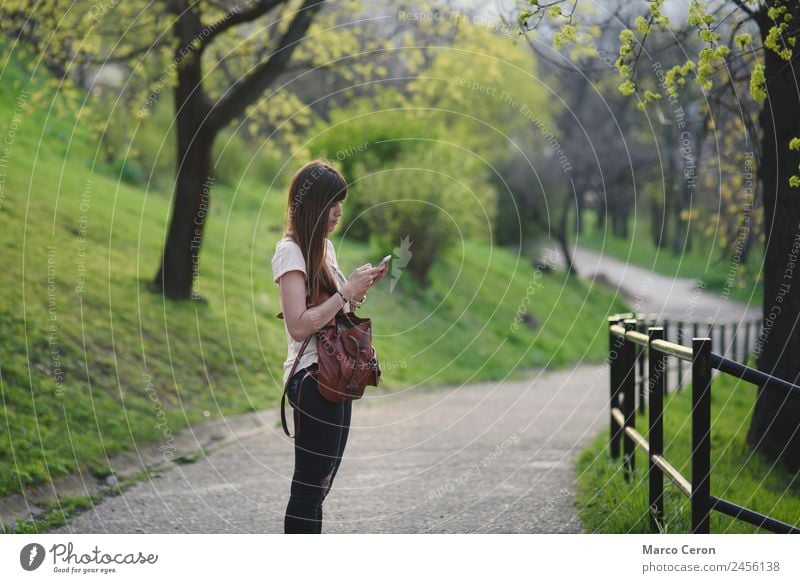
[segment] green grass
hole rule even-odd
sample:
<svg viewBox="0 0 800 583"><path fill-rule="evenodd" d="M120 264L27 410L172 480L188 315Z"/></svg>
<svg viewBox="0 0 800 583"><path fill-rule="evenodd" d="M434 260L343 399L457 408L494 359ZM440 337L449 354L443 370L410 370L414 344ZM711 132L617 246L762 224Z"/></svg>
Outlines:
<svg viewBox="0 0 800 583"><path fill-rule="evenodd" d="M264 184L246 178L238 190L219 183L214 193L202 251L198 290L209 303L169 301L147 290L158 264L169 213L170 193L133 186L102 170L94 171L95 146L73 112L48 117L46 104L26 110L13 142L0 213L0 425L0 496L82 468L100 477L110 472L107 456L148 443L168 444L181 428L213 418L262 409L279 404L286 344L277 286L272 282L270 260L282 230L285 190L267 191ZM449 383L520 377L525 369L603 359L606 348L606 316L626 309L614 294L555 272L536 280L542 287L528 288L535 275L529 260L483 242L466 241L435 262L428 291L415 290L403 276L390 294L388 277L378 285L360 313L374 320L375 342L383 368L382 388L393 389L413 384L428 387ZM0 136L6 136L20 82L33 87L11 64L4 72L0 86ZM333 236L341 266L347 274L359 264L376 260L364 245ZM526 296L540 327L510 330L516 311Z"/></svg>
<svg viewBox="0 0 800 583"><path fill-rule="evenodd" d="M19 534L42 534L66 525L70 518L95 507L102 500L103 494L94 496L78 497L66 496L59 498L57 503L53 502L46 505L44 514L41 518L30 521L18 521L12 525L2 526L1 532Z"/></svg>
<svg viewBox="0 0 800 583"><path fill-rule="evenodd" d="M43 511L40 517L33 520L23 520L19 519L13 523L4 525L0 524L0 533L9 534L39 534L46 533L67 525L69 519L97 506L104 498L121 494L128 488L141 481L153 477L148 471L141 471L129 477L123 479L114 485L103 485L95 494L84 496L59 496L57 500L35 502Z"/></svg>
<svg viewBox="0 0 800 583"><path fill-rule="evenodd" d="M745 440L755 400L755 387L728 375L715 378L712 388L711 470L711 494L794 525L800 524L800 476L792 474L751 452ZM622 461L611 461L609 454L608 433L604 432L581 454L578 464L578 498L579 514L587 533L649 533L647 458L643 451L637 447L634 473L630 483L624 482ZM666 397L664 412L664 457L688 480L691 476L690 454L691 450L691 388ZM690 533L690 501L665 477L664 523L662 533ZM717 512L711 512L710 533L757 533L765 531ZM636 418L637 430L647 439L647 413Z"/></svg>
<svg viewBox="0 0 800 583"><path fill-rule="evenodd" d="M668 248L659 249L653 242L649 218L639 211L629 223L629 239L622 239L612 236L609 226L606 230L596 228L596 214L586 211L583 233L575 238L575 243L582 247L599 252L667 276L698 279L706 283L708 289L724 293L727 297L758 306L762 304L763 288L758 279L759 267L763 258L763 246L756 244L750 253L747 264L737 263L733 257L722 253L717 243L696 235L691 249L677 255Z"/></svg>

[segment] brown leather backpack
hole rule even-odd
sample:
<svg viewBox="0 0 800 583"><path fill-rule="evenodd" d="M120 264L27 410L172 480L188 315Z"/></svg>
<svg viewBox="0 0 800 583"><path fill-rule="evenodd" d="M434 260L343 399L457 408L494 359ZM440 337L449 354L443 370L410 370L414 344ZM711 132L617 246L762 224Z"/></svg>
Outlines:
<svg viewBox="0 0 800 583"><path fill-rule="evenodd" d="M372 342L371 319L359 317L352 313L346 313L340 309L330 321L320 330L306 338L295 360L285 386L281 404L281 418L284 431L289 437L296 437L298 416L295 415L295 436L289 434L285 416L285 405L286 393L301 357L312 337L317 336L317 366L307 373L316 379L319 392L327 400L336 403L340 403L361 398L367 385L378 387L381 371ZM331 295L322 291L320 301L316 305L328 299ZM277 317L284 318L281 312Z"/></svg>

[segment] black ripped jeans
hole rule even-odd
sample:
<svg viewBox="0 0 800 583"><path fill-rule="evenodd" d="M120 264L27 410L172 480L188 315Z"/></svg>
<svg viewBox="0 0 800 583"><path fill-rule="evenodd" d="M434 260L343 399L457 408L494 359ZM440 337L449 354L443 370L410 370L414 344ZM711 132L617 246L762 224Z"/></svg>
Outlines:
<svg viewBox="0 0 800 583"><path fill-rule="evenodd" d="M296 371L287 388L287 398L294 410L295 452L295 466L284 523L284 533L322 533L322 504L330 489L341 462L349 431L352 407L352 400L340 404L328 401L318 392L316 379L312 376L306 377L306 371L316 369L316 363L307 368Z"/></svg>

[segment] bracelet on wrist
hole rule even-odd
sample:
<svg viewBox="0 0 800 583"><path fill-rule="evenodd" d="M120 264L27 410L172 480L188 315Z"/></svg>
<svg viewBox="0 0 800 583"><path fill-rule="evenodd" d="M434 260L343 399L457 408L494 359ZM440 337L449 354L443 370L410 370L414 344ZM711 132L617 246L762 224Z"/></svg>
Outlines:
<svg viewBox="0 0 800 583"><path fill-rule="evenodd" d="M339 293L345 302L345 303L349 303L351 307L355 308L359 308L366 300L366 294L361 300L357 300L353 298L348 299L343 293L340 289L337 289L337 293Z"/></svg>

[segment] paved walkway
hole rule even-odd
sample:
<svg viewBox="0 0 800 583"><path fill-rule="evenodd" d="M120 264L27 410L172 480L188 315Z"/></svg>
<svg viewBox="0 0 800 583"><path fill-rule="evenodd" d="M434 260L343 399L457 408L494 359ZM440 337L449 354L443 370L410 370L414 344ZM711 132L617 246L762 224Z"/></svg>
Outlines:
<svg viewBox="0 0 800 583"><path fill-rule="evenodd" d="M728 299L720 292L698 287L698 281L684 278L678 278L654 273L646 269L577 246L574 250L573 261L580 276L586 278L599 277L629 298L637 311L656 314L660 317L688 321L703 321L710 319L721 322L760 318L762 305L748 304Z"/></svg>
<svg viewBox="0 0 800 583"><path fill-rule="evenodd" d="M574 510L574 462L580 450L606 426L605 401L607 376L602 366L581 366L573 370L539 374L524 382L484 383L427 391L411 389L403 393L366 397L355 403L350 436L342 465L324 507L324 533L362 533L581 532ZM192 464L174 466L159 477L124 490L122 495L107 498L57 532L144 532L149 533L194 532L281 533L293 466L293 444L274 423L280 418L276 409L260 413L267 423L263 432L211 453Z"/></svg>

